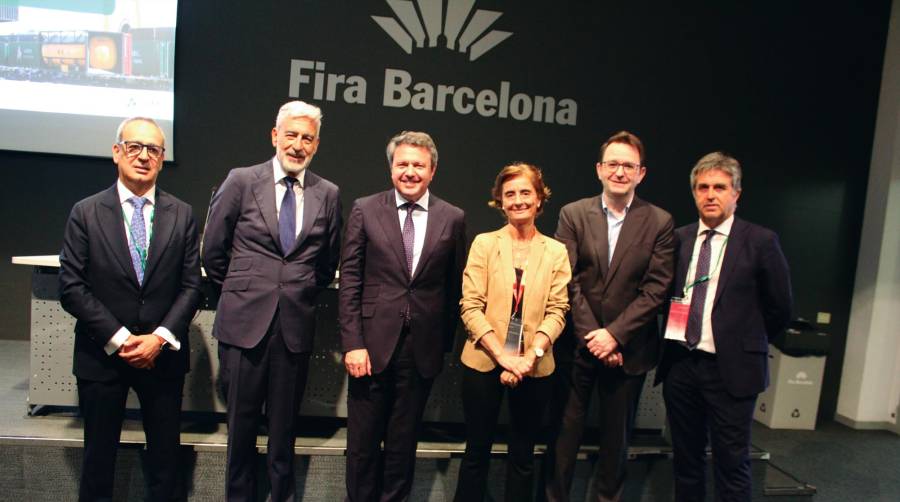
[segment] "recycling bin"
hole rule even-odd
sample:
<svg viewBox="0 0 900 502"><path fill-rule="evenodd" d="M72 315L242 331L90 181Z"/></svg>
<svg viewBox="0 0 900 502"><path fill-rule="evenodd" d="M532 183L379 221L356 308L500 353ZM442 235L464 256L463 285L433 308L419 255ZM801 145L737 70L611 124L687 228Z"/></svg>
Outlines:
<svg viewBox="0 0 900 502"><path fill-rule="evenodd" d="M827 335L819 332L807 322L800 320L793 322L783 335L774 340L775 345L769 344L769 358L770 386L759 395L754 413L755 420L773 429L800 429L815 430L816 420L828 345Z"/></svg>

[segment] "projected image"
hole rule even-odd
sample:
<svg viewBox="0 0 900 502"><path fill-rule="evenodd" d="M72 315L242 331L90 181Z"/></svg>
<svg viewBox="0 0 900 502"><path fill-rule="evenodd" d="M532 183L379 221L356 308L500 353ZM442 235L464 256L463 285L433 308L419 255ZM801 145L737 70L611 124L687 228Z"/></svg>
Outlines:
<svg viewBox="0 0 900 502"><path fill-rule="evenodd" d="M171 122L173 115L175 36L177 0L0 0L0 117L4 122L0 132L13 125L7 119L15 119L27 127L46 119L61 118L27 116L9 111L71 116L121 118L138 115L151 117L164 122ZM98 152L85 150L85 146L76 147L74 151L58 152L93 155L105 154L109 147L107 143ZM29 148L0 137L0 148L21 150Z"/></svg>

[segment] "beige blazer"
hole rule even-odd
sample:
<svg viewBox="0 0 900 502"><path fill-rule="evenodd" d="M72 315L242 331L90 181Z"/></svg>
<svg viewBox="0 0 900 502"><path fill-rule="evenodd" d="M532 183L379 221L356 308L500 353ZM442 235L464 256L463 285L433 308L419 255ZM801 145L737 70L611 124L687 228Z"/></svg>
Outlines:
<svg viewBox="0 0 900 502"><path fill-rule="evenodd" d="M482 336L493 331L502 345L505 341L512 308L515 273L513 261L512 237L505 227L497 231L479 234L472 244L463 276L461 307L461 316L468 334L461 356L462 363L473 369L484 372L491 371L495 366L495 361L478 342ZM565 245L538 232L533 239L525 272L525 288L523 302L523 329L526 348L531 347L536 332L543 332L553 343L561 333L565 324L565 313L569 310L567 288L571 275L570 265ZM550 375L555 367L551 349L536 364L531 376L540 377Z"/></svg>

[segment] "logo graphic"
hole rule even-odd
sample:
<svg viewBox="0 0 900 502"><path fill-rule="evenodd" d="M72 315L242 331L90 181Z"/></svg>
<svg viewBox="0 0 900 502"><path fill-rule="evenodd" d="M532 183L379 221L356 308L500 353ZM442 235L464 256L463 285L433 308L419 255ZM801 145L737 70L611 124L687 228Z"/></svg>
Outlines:
<svg viewBox="0 0 900 502"><path fill-rule="evenodd" d="M809 379L809 375L803 370L797 372L794 378L788 378L788 383L794 385L805 385L809 386L814 385L814 382Z"/></svg>
<svg viewBox="0 0 900 502"><path fill-rule="evenodd" d="M474 61L513 34L512 32L495 30L487 31L496 20L504 14L501 12L479 9L472 12L476 0L449 0L443 26L441 27L443 0L385 0L397 17L370 16L408 55L412 53L414 41L417 48L423 48L427 32L428 47L438 47L438 36L443 35L446 39L446 48L469 54L469 60Z"/></svg>

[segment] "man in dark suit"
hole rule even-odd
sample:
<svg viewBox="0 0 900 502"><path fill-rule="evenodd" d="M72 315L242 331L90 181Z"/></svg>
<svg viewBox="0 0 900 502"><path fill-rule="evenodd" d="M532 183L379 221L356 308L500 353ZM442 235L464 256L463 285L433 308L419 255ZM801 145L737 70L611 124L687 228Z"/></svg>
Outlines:
<svg viewBox="0 0 900 502"><path fill-rule="evenodd" d="M318 147L322 115L318 107L294 100L281 107L271 134L276 157L259 165L233 169L212 200L204 242L203 258L208 277L221 288L213 335L218 339L221 375L226 393L228 430L226 494L229 501L256 499L256 438L260 414L264 404L269 437L267 457L272 501L296 500L293 463L296 419L305 386L313 342L317 293L333 280L338 259L341 222L341 209L338 187L307 169Z"/></svg>
<svg viewBox="0 0 900 502"><path fill-rule="evenodd" d="M741 169L737 160L716 151L703 157L692 170L690 179L700 221L675 230L676 268L673 292L682 299L673 299L667 328L664 355L657 376L657 381L662 381L674 452L675 494L678 501L701 501L705 494L705 452L707 437L711 438L717 500L746 501L751 500L750 428L757 395L768 385L767 354L768 340L785 328L790 318L792 303L789 270L776 233L733 216L741 190Z"/></svg>
<svg viewBox="0 0 900 502"><path fill-rule="evenodd" d="M197 230L191 207L155 186L164 158L164 135L155 122L148 118L129 118L120 124L112 154L119 171L117 184L76 204L68 218L60 260L59 282L62 307L76 318L73 372L77 380L80 410L84 421L84 451L79 497L81 501L112 500L113 474L128 390L133 387L140 400L148 453L147 500L175 500L183 379L189 367L188 327L201 299Z"/></svg>
<svg viewBox="0 0 900 502"><path fill-rule="evenodd" d="M635 190L646 174L642 143L636 135L623 131L612 136L602 145L596 170L603 187L602 195L574 202L562 208L555 238L567 245L573 273L569 288L571 315L570 327L576 338L576 350L568 382L556 435L545 463L545 496L552 501L567 500L591 396L595 385L600 403L600 455L596 465L595 480L598 500L620 500L624 484L626 455L641 390L646 372L654 367L658 357L659 339L657 315L665 299L672 279L673 221L669 213L636 197Z"/></svg>
<svg viewBox="0 0 900 502"><path fill-rule="evenodd" d="M346 369L350 375L348 401L347 495L350 501L407 500L413 479L417 431L434 378L443 368L443 353L451 348L458 317L462 270L465 259L464 211L436 197L427 190L437 167L438 153L431 136L420 132L403 132L391 139L386 149L393 189L356 200L349 216L342 252L339 298L341 333Z"/></svg>

